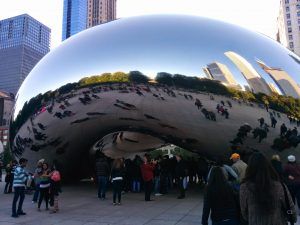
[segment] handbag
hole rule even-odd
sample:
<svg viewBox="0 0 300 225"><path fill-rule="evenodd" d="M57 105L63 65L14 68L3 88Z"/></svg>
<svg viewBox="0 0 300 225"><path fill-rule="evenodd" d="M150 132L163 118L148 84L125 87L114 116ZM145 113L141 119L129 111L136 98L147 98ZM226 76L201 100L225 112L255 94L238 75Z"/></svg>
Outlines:
<svg viewBox="0 0 300 225"><path fill-rule="evenodd" d="M294 221L295 222L293 218L293 212L289 203L287 188L281 181L281 184L283 188L285 200L286 208L284 209L286 214L287 220L288 218L288 222L292 225L294 225Z"/></svg>

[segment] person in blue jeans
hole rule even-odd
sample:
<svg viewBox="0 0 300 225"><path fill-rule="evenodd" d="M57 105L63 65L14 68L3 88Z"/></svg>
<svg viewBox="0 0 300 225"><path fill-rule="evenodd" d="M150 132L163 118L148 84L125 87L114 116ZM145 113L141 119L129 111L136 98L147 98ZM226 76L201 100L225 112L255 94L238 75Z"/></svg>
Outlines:
<svg viewBox="0 0 300 225"><path fill-rule="evenodd" d="M17 166L14 172L14 178L13 183L14 191L14 196L12 206L12 217L16 218L21 215L26 215L22 208L25 197L25 183L28 176L28 174L26 173L24 168L26 167L28 160L24 158L21 158L19 161L19 166ZM18 209L17 206L17 202L18 204Z"/></svg>
<svg viewBox="0 0 300 225"><path fill-rule="evenodd" d="M96 161L96 172L98 184L98 198L104 200L106 196L106 189L110 172L110 168L105 156L104 155L100 155Z"/></svg>
<svg viewBox="0 0 300 225"><path fill-rule="evenodd" d="M239 225L239 205L238 194L234 190L227 180L224 174L224 170L218 166L212 168L206 189L204 197L203 211L202 216L202 225L208 225L209 215L212 221L212 225Z"/></svg>

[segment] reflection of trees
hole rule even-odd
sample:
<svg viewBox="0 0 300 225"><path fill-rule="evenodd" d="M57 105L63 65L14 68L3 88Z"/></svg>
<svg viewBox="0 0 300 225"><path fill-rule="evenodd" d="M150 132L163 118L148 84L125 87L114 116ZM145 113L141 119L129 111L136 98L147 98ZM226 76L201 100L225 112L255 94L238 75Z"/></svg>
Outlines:
<svg viewBox="0 0 300 225"><path fill-rule="evenodd" d="M270 96L261 93L257 94L241 91L224 86L218 81L206 79L201 79L197 77L191 77L179 74L172 75L172 74L164 72L159 72L155 79L159 85L176 86L174 87L182 88L194 91L200 91L237 98L246 101L260 103L264 104L264 103L268 102L269 108L287 114L296 118L300 119L300 99L296 99L291 97L282 96L274 93ZM14 121L11 123L10 132L10 140L12 141L17 132L26 121L43 107L52 102L61 95L70 93L74 90L86 87L98 85L105 83L125 83L129 82L138 83L147 83L150 79L145 75L139 71L131 71L128 73L121 72L109 73L105 73L98 75L83 78L77 82L64 85L54 91L49 91L43 94L38 95L26 102Z"/></svg>

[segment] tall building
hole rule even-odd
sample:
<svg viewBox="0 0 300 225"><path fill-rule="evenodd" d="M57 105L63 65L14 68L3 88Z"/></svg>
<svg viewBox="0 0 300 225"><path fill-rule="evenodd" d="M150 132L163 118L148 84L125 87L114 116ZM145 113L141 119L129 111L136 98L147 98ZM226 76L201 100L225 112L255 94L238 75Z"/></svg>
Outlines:
<svg viewBox="0 0 300 225"><path fill-rule="evenodd" d="M278 41L283 45L288 48L292 51L299 55L300 55L300 1L298 0L280 0L280 5L279 14L277 20L277 25L278 29L277 40Z"/></svg>
<svg viewBox="0 0 300 225"><path fill-rule="evenodd" d="M230 51L224 53L236 66L245 78L251 89L254 93L263 93L268 95L272 93L271 92L270 88L266 82L259 74L251 64L244 58L238 54L234 52Z"/></svg>
<svg viewBox="0 0 300 225"><path fill-rule="evenodd" d="M26 14L6 19L0 21L0 90L16 94L23 81L32 69L39 61L40 59L50 51L49 47L50 43L50 35L51 31L48 27Z"/></svg>
<svg viewBox="0 0 300 225"><path fill-rule="evenodd" d="M116 19L116 4L117 0L88 0L88 11L87 28L95 26L104 23L109 22Z"/></svg>
<svg viewBox="0 0 300 225"><path fill-rule="evenodd" d="M268 75L272 78L279 88L283 95L287 96L291 96L295 98L300 98L300 89L296 82L295 82L287 72L279 68L273 68L268 66L263 62L259 60L257 60L257 62Z"/></svg>
<svg viewBox="0 0 300 225"><path fill-rule="evenodd" d="M207 79L211 79L212 81L213 78L210 72L207 67L203 67L202 69Z"/></svg>
<svg viewBox="0 0 300 225"><path fill-rule="evenodd" d="M271 90L271 92L278 94L281 94L277 89L275 85L272 83L268 83L269 86Z"/></svg>
<svg viewBox="0 0 300 225"><path fill-rule="evenodd" d="M233 74L230 71L227 66L221 63L217 62L214 62L207 65L207 69L211 75L214 80L217 80L225 84L226 85L238 85L234 78Z"/></svg>
<svg viewBox="0 0 300 225"><path fill-rule="evenodd" d="M14 106L14 100L12 96L7 93L1 92L0 90L0 141L4 144L2 145L6 146L8 142L8 130L9 122L11 115L12 110Z"/></svg>
<svg viewBox="0 0 300 225"><path fill-rule="evenodd" d="M63 23L62 40L64 40L87 28L87 0L64 0L63 15Z"/></svg>

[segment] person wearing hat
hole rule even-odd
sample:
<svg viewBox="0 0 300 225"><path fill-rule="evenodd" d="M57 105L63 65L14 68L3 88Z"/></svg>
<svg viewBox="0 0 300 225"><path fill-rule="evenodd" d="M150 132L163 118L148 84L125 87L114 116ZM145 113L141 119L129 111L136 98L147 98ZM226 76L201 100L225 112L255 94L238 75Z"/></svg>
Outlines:
<svg viewBox="0 0 300 225"><path fill-rule="evenodd" d="M238 176L238 181L240 182L244 179L247 167L247 164L243 161L240 159L240 155L236 153L233 153L230 158L233 162L233 163L232 167L234 171L235 171Z"/></svg>
<svg viewBox="0 0 300 225"><path fill-rule="evenodd" d="M287 182L286 182L291 194L294 203L297 201L298 208L300 209L300 165L296 162L296 158L294 155L290 155L286 158L288 159L288 163L285 165L284 170L284 174L286 178Z"/></svg>

